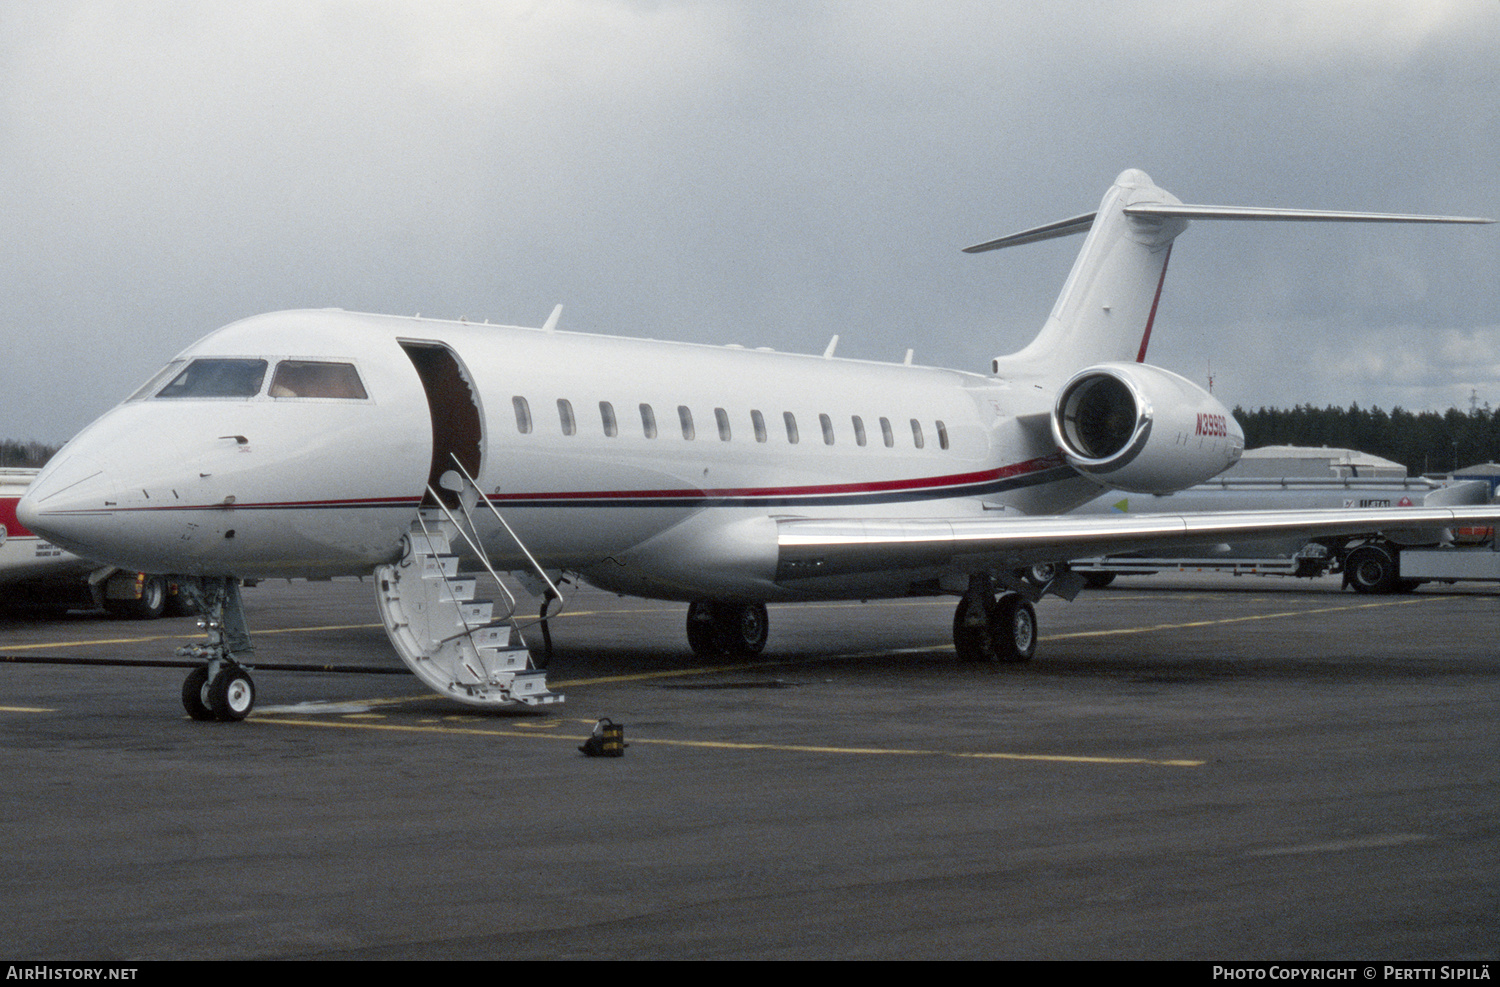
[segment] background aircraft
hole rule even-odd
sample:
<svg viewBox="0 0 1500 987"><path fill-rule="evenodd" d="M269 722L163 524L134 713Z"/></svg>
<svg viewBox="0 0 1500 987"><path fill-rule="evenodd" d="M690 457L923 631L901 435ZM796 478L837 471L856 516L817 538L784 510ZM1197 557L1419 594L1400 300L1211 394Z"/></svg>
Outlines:
<svg viewBox="0 0 1500 987"><path fill-rule="evenodd" d="M555 314L540 330L321 310L282 312L239 321L200 340L59 452L17 508L22 523L68 549L136 571L174 573L209 616L210 640L184 686L184 705L195 718L240 719L253 707L254 686L239 660L251 650L236 589L241 578L375 573L385 626L407 665L436 691L473 704L554 700L508 622L472 599L476 582L459 567L521 572L549 598L562 572L619 593L688 601L687 634L696 653L756 654L766 644L766 601L955 594L955 646L961 661L1026 661L1036 649L1035 599L1048 592L1072 598L1082 580L1064 571L1040 588L1019 575L1030 565L1147 547L1279 534L1304 536L1495 521L1498 508L1082 517L1065 514L1104 488L1153 493L1182 489L1217 474L1240 456L1240 427L1215 397L1178 375L1145 363L1173 242L1192 219L1481 223L1481 219L1185 205L1135 169L1120 174L1096 211L968 248L976 252L1088 231L1081 251L1040 334L1020 352L991 360L988 374L915 366L811 356L560 332Z"/></svg>

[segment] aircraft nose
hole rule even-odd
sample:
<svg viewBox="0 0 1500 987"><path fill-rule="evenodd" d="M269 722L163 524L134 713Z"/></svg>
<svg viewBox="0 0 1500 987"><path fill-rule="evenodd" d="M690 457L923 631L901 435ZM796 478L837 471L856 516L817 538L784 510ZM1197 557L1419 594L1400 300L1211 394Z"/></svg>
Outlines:
<svg viewBox="0 0 1500 987"><path fill-rule="evenodd" d="M86 557L99 559L107 553L99 550L115 527L115 484L107 471L95 461L85 457L71 456L40 473L17 504L17 520L29 530L55 544Z"/></svg>

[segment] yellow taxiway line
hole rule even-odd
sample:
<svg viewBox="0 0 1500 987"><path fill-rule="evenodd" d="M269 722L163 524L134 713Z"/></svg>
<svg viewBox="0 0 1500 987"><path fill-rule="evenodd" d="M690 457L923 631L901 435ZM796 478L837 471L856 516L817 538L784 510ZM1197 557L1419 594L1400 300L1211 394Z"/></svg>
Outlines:
<svg viewBox="0 0 1500 987"><path fill-rule="evenodd" d="M1207 763L1200 760L989 752L951 751L915 748L860 747L681 740L632 736L627 743L631 745L705 749L869 756L922 756L977 760L1180 767L1199 767ZM416 733L558 740L577 745L587 739L587 734L572 736L543 732L548 728L495 728L446 724L404 724L375 722L370 714L347 714L338 719L327 720L285 716L274 713L254 713L246 722L261 724Z"/></svg>

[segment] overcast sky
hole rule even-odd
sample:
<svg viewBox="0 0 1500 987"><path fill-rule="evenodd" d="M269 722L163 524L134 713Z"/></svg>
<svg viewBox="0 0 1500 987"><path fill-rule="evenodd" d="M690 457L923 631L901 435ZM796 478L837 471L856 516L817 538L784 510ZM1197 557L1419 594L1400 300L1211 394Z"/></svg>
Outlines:
<svg viewBox="0 0 1500 987"><path fill-rule="evenodd" d="M96 2L0 0L0 410L0 437L61 442L126 395L184 345L234 319L280 308L328 307L539 325L562 302L564 329L820 352L837 332L840 356L900 360L975 370L1028 342L1045 318L1082 238L972 256L961 246L1093 209L1117 172L1139 167L1185 202L1500 215L1500 0L1142 0L1138 2L571 0L520 2ZM1500 226L1446 228L1198 223L1177 241L1149 360L1214 387L1227 405L1358 404L1416 409L1500 403Z"/></svg>

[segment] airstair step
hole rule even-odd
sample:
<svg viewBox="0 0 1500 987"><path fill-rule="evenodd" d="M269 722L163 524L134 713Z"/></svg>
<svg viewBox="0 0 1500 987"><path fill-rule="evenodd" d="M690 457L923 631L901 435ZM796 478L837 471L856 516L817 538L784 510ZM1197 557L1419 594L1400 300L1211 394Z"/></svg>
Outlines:
<svg viewBox="0 0 1500 987"><path fill-rule="evenodd" d="M440 556L416 556L421 559L422 567L421 575L425 578L439 579L445 577L457 577L459 560L457 556L442 555Z"/></svg>
<svg viewBox="0 0 1500 987"><path fill-rule="evenodd" d="M480 659L492 675L501 672L521 672L527 670L530 658L529 650L523 647L499 649L479 647L477 653Z"/></svg>
<svg viewBox="0 0 1500 987"><path fill-rule="evenodd" d="M493 600L475 600L473 601L456 601L459 621L470 627L483 624L489 624L493 617Z"/></svg>
<svg viewBox="0 0 1500 987"><path fill-rule="evenodd" d="M503 649L511 647L511 634L512 628L507 624L493 624L472 630L471 638L477 648Z"/></svg>
<svg viewBox="0 0 1500 987"><path fill-rule="evenodd" d="M472 600L477 588L477 579L470 577L458 577L444 580L439 590L438 599L463 602Z"/></svg>
<svg viewBox="0 0 1500 987"><path fill-rule="evenodd" d="M477 706L562 703L565 697L547 690L545 670L534 668L529 651L514 618L515 600L490 569L467 509L460 505L464 518L456 518L439 509L423 508L412 521L402 562L382 566L377 569L378 602L386 630L403 662L427 685L444 696ZM460 571L461 558L471 558L473 552L486 571ZM497 599L475 599L478 593L498 592Z"/></svg>

